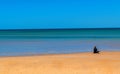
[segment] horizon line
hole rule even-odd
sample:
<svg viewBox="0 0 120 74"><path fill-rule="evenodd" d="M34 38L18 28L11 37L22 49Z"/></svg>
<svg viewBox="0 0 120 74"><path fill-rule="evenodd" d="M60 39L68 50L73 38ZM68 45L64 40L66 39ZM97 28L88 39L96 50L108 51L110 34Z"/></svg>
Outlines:
<svg viewBox="0 0 120 74"><path fill-rule="evenodd" d="M37 29L33 28L34 29L30 28L20 29L0 29L0 31L11 31L22 30L20 31L25 30L93 30L100 29L98 30L107 29L120 29L120 27L118 28L35 28Z"/></svg>

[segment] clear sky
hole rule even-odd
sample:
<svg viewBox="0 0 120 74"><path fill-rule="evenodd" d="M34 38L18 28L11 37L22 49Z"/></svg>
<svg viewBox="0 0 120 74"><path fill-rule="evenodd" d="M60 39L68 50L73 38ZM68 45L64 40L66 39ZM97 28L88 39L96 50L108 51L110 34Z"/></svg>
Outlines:
<svg viewBox="0 0 120 74"><path fill-rule="evenodd" d="M27 29L52 28L99 28L116 27L120 27L120 1L114 0L113 1L109 0L0 0L0 29Z"/></svg>

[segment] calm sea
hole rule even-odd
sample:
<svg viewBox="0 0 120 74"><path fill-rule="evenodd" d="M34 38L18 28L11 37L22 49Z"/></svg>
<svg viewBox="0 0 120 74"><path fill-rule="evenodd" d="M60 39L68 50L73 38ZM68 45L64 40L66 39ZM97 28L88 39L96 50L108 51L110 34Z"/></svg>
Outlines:
<svg viewBox="0 0 120 74"><path fill-rule="evenodd" d="M92 52L93 47L96 46L101 51L120 51L120 29L54 29L50 30L1 30L0 33L0 56L13 56L24 55L41 54L50 54L67 53L86 52Z"/></svg>

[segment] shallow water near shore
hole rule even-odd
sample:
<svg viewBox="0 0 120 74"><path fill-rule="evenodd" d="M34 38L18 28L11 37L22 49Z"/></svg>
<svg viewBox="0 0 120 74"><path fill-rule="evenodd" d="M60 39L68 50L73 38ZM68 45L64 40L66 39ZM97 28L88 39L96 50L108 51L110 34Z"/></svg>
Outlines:
<svg viewBox="0 0 120 74"><path fill-rule="evenodd" d="M96 46L101 51L120 51L120 33L119 35L120 29L116 29L108 30L104 29L100 30L94 29L96 30L91 30L87 29L89 30L46 30L32 31L34 30L26 31L0 31L0 56L15 56L24 55L41 54L51 54L64 53L68 53L85 52L92 52L93 47Z"/></svg>

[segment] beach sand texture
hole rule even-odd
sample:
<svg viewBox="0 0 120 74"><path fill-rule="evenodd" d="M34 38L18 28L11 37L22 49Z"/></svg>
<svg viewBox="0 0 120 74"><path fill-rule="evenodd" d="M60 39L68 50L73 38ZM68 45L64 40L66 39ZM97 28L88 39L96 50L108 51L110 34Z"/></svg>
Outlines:
<svg viewBox="0 0 120 74"><path fill-rule="evenodd" d="M44 55L28 56L24 56L8 57L0 57L0 74L120 74L120 52L100 52L100 54L95 54L88 52L86 53L82 53L66 54L62 54Z"/></svg>

